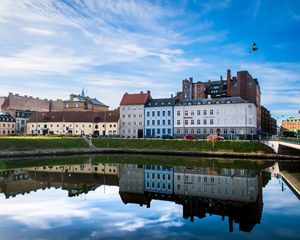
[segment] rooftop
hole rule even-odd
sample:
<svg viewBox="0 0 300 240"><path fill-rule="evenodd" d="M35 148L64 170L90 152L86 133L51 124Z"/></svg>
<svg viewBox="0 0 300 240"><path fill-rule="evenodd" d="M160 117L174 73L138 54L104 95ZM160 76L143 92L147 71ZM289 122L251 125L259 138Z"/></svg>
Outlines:
<svg viewBox="0 0 300 240"><path fill-rule="evenodd" d="M150 93L150 91L149 91L146 93L141 92L137 94L132 94L126 93L124 94L122 99L120 103L120 105L145 105L148 99L151 98Z"/></svg>
<svg viewBox="0 0 300 240"><path fill-rule="evenodd" d="M175 103L175 105L203 105L214 104L218 104L241 103L246 103L248 102L244 100L239 97L227 97L225 98L214 98L210 99L206 98L204 99L184 100L180 100Z"/></svg>

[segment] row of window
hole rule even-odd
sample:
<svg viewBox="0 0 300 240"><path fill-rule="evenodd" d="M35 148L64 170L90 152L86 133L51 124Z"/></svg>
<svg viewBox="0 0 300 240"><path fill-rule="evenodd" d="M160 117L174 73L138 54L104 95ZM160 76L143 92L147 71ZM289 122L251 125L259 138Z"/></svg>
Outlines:
<svg viewBox="0 0 300 240"><path fill-rule="evenodd" d="M156 110L158 111L153 110L151 111L147 111L146 114L147 118L148 116L149 118L151 113L152 117L158 116L156 117L164 116L162 117L166 116L166 112L167 114L167 116L171 116L171 110L166 111L164 110Z"/></svg>
<svg viewBox="0 0 300 240"><path fill-rule="evenodd" d="M225 178L221 179L220 177L215 178L215 177L200 176L196 176L192 175L191 176L187 175L181 176L182 175L177 175L176 179L179 181L182 180L186 181L197 182L201 183L201 182L205 183L209 183L214 184L214 183L219 184L230 184L235 185L240 183L240 181L239 179L229 178ZM241 181L241 185L244 186L244 181ZM252 181L253 183L253 180Z"/></svg>
<svg viewBox="0 0 300 240"><path fill-rule="evenodd" d="M137 126L137 124L140 126L142 126L142 122L137 122L139 123L135 122L127 122L127 126L132 126L130 125L135 126ZM126 126L126 122L122 122L122 126Z"/></svg>
<svg viewBox="0 0 300 240"><path fill-rule="evenodd" d="M10 135L8 134L13 134L14 133L13 129L12 131L9 130L5 131L7 130L2 130L2 134L4 135L6 134Z"/></svg>
<svg viewBox="0 0 300 240"><path fill-rule="evenodd" d="M208 120L209 120L209 124L212 125L214 124L214 119L203 119L203 125L207 125L208 124ZM195 121L196 120L192 119L190 121L186 119L184 121L185 126L186 125L195 125ZM198 124L196 125L201 125L201 120L199 119L197 119L196 123ZM180 125L181 123L181 121L179 120L176 121L177 125Z"/></svg>
<svg viewBox="0 0 300 240"><path fill-rule="evenodd" d="M157 182L158 183L152 182L151 185L149 181L147 181L146 184L146 188L149 189L149 188L154 189L170 190L172 189L171 184L168 183L168 184Z"/></svg>
<svg viewBox="0 0 300 240"><path fill-rule="evenodd" d="M66 127L70 127L71 129L72 125L71 123L69 126L64 124L61 126ZM116 124L110 124L109 127L116 127ZM94 129L98 129L100 127L97 125L93 126L96 128ZM77 123L75 126L76 128L80 126L78 124ZM37 125L32 124L32 128L33 128ZM58 123L56 126L57 127L61 127ZM42 125L38 124L38 128L42 127L40 126ZM45 123L44 128L47 128L47 124L46 125ZM86 127L86 125L82 125L82 128ZM93 125L88 125L89 128L93 127L91 126ZM50 127L53 127L53 124L50 124ZM105 128L105 125L102 125L103 128Z"/></svg>
<svg viewBox="0 0 300 240"><path fill-rule="evenodd" d="M137 118L137 114L129 114L128 113L127 118ZM124 114L122 114L122 118L126 118L126 115ZM141 118L144 116L141 114L139 114L138 117Z"/></svg>
<svg viewBox="0 0 300 240"><path fill-rule="evenodd" d="M149 180L151 175L151 179L160 179L164 180L168 179L166 180L171 180L171 174L167 174L155 173L147 173L146 176L147 180L148 178Z"/></svg>
<svg viewBox="0 0 300 240"><path fill-rule="evenodd" d="M155 126L160 126L162 122L162 125L166 125L166 120L161 120L163 121L157 120L155 124L155 120L152 120L150 123L150 120L147 120L146 123L147 127L148 125L149 127L151 122L153 126L157 125ZM171 125L171 120L169 120L171 119L167 120L167 125Z"/></svg>
<svg viewBox="0 0 300 240"><path fill-rule="evenodd" d="M146 129L146 136L154 136L162 134L163 135L168 134L168 135L172 134L171 131L170 127L169 129L164 129L164 128L162 129Z"/></svg>
<svg viewBox="0 0 300 240"><path fill-rule="evenodd" d="M201 125L201 119L197 119L196 121L193 119L190 120L186 119L185 118L184 123L183 121L184 125ZM231 124L243 124L239 118L239 121L234 122L234 119L228 119L224 118L224 125ZM202 124L205 125L214 125L215 123L214 119L203 119ZM248 122L244 124L252 125L253 124L253 120L252 118L248 118ZM176 123L178 125L182 124L181 123L181 120L177 120ZM217 123L219 126L220 122L220 119L217 119ZM153 123L152 125L154 125ZM229 121L230 120L232 121Z"/></svg>
<svg viewBox="0 0 300 240"><path fill-rule="evenodd" d="M195 116L196 113L199 117L201 114L201 110L189 110L191 111L185 110L184 112L184 116ZM204 115L208 115L208 110L202 110L202 114ZM209 115L214 115L214 110L212 109L209 110ZM180 116L181 115L181 111L179 109L177 112L177 116ZM217 109L217 115L221 114L220 113L220 109Z"/></svg>
<svg viewBox="0 0 300 240"><path fill-rule="evenodd" d="M13 118L1 117L0 120L0 122L14 122L14 119Z"/></svg>
<svg viewBox="0 0 300 240"><path fill-rule="evenodd" d="M199 128L196 129L196 132L194 128L190 129L186 128L183 130L179 128L176 131L177 134L197 134L195 133L200 134L207 134L209 129L205 128L201 131L201 129ZM235 132L235 130L233 129L230 130L225 128L222 133L221 129L219 132L220 134L224 133L225 134L230 134L228 133L234 134ZM215 129L210 128L209 131L210 135L211 134L215 133L214 130Z"/></svg>
<svg viewBox="0 0 300 240"><path fill-rule="evenodd" d="M4 123L1 124L0 122L0 127L6 127L11 128L9 127L14 128L15 126L15 124L9 124L11 123L6 124Z"/></svg>
<svg viewBox="0 0 300 240"><path fill-rule="evenodd" d="M123 106L122 109L124 111L129 110L127 111L136 110L143 110L143 108L141 107L133 107L129 106L127 107Z"/></svg>
<svg viewBox="0 0 300 240"><path fill-rule="evenodd" d="M202 192L206 193L210 192L212 194L216 193L219 194L223 194L228 195L230 194L229 191L230 189L224 188L225 189L211 187L205 186L200 186L197 188L193 185L184 185L184 190L187 191L196 191L200 193ZM241 188L240 193L238 191L237 195L244 196L245 196L245 190ZM231 189L231 194L233 196L236 196L236 189ZM176 188L178 189L176 190L181 190L181 186L179 183Z"/></svg>

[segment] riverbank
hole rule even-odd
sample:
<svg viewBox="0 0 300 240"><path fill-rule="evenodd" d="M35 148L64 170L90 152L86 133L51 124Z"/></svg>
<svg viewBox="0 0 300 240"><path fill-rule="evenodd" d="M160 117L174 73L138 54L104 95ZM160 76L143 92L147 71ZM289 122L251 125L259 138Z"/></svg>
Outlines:
<svg viewBox="0 0 300 240"><path fill-rule="evenodd" d="M134 139L92 139L93 147L89 148L89 144L82 138L78 137L0 137L0 158L13 158L41 156L64 156L73 155L96 154L134 154L157 155L186 156L223 158L244 159L259 159L290 160L300 160L299 156L280 155L272 154L270 148L258 142L250 141L221 141L217 142L199 141L169 140Z"/></svg>
<svg viewBox="0 0 300 240"><path fill-rule="evenodd" d="M194 151L186 151L164 150L156 150L134 149L129 149L107 148L94 148L92 149L69 149L61 150L63 149L42 150L20 151L10 151L0 152L0 159L19 158L25 158L39 156L65 156L95 154L141 154L145 155L178 156L184 156L203 157L220 158L243 159L249 159L276 160L287 160L300 161L300 156L280 155L273 154L253 153L245 153L223 152L216 152Z"/></svg>

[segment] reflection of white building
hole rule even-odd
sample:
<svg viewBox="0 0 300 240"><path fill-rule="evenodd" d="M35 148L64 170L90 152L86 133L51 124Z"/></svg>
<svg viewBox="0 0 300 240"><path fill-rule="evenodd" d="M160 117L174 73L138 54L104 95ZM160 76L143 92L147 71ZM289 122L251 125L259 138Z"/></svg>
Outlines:
<svg viewBox="0 0 300 240"><path fill-rule="evenodd" d="M143 194L144 192L144 167L143 165L131 164L121 164L120 167L120 181L119 185L120 189L120 192L135 193L139 193Z"/></svg>
<svg viewBox="0 0 300 240"><path fill-rule="evenodd" d="M197 168L189 169L181 167L177 167L174 171L174 193L178 195L184 195L201 197L217 199L239 201L256 201L258 195L260 190L260 185L261 183L257 174L253 174L251 170L223 169L219 171L214 171L208 168Z"/></svg>
<svg viewBox="0 0 300 240"><path fill-rule="evenodd" d="M173 175L174 177L173 167L160 166L156 165L147 165L145 168L145 191L161 193L172 194L174 193L173 182Z"/></svg>

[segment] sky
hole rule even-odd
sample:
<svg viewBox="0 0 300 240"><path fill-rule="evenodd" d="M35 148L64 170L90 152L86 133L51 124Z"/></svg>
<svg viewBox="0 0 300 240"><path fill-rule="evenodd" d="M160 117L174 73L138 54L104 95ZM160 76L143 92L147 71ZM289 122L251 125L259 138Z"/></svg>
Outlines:
<svg viewBox="0 0 300 240"><path fill-rule="evenodd" d="M192 77L197 81L219 80L221 74L225 78L227 69L231 69L232 75L236 76L237 71L246 70L260 82L262 105L271 110L272 116L279 120L292 116L298 116L300 97L300 2L291 0L255 0L251 1L229 0L220 1L206 0L159 1L109 0L0 0L0 96L6 96L10 92L50 99L68 99L70 93L80 93L83 87L89 96L95 97L112 108L118 107L123 94L151 90L152 97L167 97L181 90L181 79ZM253 41L257 43L259 50L253 53L249 53Z"/></svg>

